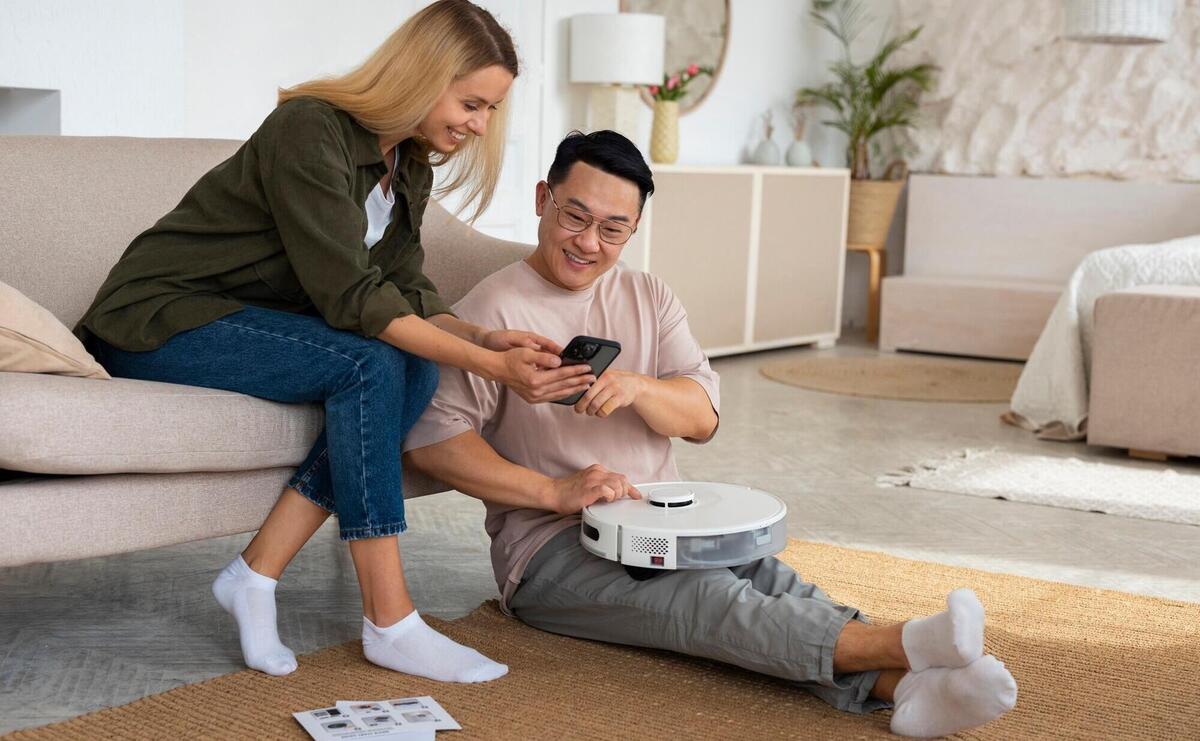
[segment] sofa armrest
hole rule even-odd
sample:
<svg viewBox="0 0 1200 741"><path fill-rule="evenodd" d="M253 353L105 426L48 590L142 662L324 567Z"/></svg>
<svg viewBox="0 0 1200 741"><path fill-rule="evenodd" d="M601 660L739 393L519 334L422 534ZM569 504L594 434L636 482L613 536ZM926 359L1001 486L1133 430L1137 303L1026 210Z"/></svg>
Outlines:
<svg viewBox="0 0 1200 741"><path fill-rule="evenodd" d="M1141 286L1102 295L1096 302L1090 385L1088 443L1180 456L1200 455L1200 387L1196 383L1196 368L1200 361L1200 286Z"/></svg>

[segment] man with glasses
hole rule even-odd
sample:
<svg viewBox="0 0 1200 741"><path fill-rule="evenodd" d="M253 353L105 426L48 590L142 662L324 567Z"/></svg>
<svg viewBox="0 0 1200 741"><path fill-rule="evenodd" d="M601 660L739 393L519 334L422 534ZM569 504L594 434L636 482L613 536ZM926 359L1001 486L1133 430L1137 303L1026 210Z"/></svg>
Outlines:
<svg viewBox="0 0 1200 741"><path fill-rule="evenodd" d="M718 426L719 380L690 331L683 307L662 280L618 264L622 249L636 230L646 198L653 192L652 174L633 143L615 132L572 133L559 146L546 181L537 184L538 246L529 257L481 281L454 309L459 318L486 326L527 328L565 344L576 334L619 340L623 351L574 406L520 404L502 384L443 367L439 391L404 443L409 464L486 503L493 565L505 612L546 631L597 640L678 651L793 680L839 709L861 713L896 704L892 730L913 735L940 735L988 722L1015 703L1015 683L999 661L982 655L983 610L969 589L950 594L947 612L901 625L868 627L854 608L838 605L774 557L736 568L676 571L637 570L593 556L579 546L580 509L595 502L642 496L631 483L679 480L669 440L674 436L702 444L712 438Z"/></svg>

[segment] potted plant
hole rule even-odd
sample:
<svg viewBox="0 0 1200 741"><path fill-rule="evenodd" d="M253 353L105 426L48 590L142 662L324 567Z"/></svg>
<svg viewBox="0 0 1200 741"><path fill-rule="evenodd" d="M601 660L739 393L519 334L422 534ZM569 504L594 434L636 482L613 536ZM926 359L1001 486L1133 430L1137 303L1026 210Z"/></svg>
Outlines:
<svg viewBox="0 0 1200 741"><path fill-rule="evenodd" d="M899 159L887 167L881 180L872 180L871 153L882 151L874 137L888 130L914 127L921 93L931 88L938 67L925 63L908 66L889 65L890 57L921 34L921 26L898 35L883 43L869 60L860 64L853 60L851 46L871 20L862 0L813 0L811 16L816 24L834 36L842 47L841 57L829 66L835 80L819 87L799 89L796 98L797 106L820 105L833 109L834 118L823 122L848 136L846 159L851 171L850 213L847 243L882 250L907 170Z"/></svg>
<svg viewBox="0 0 1200 741"><path fill-rule="evenodd" d="M653 162L667 164L674 163L678 156L678 102L687 92L687 88L690 82L701 75L713 75L713 68L691 64L683 70L674 74L665 74L661 85L648 85L647 90L654 102L654 114L651 135L651 158Z"/></svg>

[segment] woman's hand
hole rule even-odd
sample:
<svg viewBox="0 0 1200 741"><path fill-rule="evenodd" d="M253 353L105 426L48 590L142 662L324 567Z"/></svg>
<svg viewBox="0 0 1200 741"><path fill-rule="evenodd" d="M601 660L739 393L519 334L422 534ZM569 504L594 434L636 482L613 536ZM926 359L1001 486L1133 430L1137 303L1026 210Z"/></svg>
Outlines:
<svg viewBox="0 0 1200 741"><path fill-rule="evenodd" d="M499 352L503 352L510 349L523 347L559 355L563 348L552 340L531 332L516 330L492 330L484 333L480 343L484 348Z"/></svg>
<svg viewBox="0 0 1200 741"><path fill-rule="evenodd" d="M532 404L552 401L569 396L585 389L595 380L588 365L584 364L562 366L560 356L528 347L516 347L498 353L499 362L494 371L494 379L509 387L523 399Z"/></svg>
<svg viewBox="0 0 1200 741"><path fill-rule="evenodd" d="M585 394L573 407L577 413L604 418L609 416L618 409L632 405L644 389L645 376L634 373L609 369L601 375Z"/></svg>

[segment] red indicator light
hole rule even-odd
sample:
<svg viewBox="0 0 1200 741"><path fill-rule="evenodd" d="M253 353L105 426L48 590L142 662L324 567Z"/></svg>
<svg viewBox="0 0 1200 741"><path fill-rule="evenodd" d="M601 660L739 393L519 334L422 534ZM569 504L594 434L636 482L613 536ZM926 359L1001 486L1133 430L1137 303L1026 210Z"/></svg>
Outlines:
<svg viewBox="0 0 1200 741"><path fill-rule="evenodd" d="M666 563L663 556L651 556L650 559L652 565L658 566L662 566Z"/></svg>

